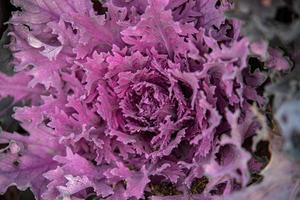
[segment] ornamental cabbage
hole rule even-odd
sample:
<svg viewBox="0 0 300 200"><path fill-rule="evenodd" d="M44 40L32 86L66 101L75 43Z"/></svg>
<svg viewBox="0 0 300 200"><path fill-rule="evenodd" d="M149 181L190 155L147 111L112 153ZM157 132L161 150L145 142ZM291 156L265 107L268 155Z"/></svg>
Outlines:
<svg viewBox="0 0 300 200"><path fill-rule="evenodd" d="M13 54L16 73L12 76L1 74L0 97L12 96L15 101L26 100L31 102L28 106L15 108L14 118L21 123L23 134L13 133L3 130L0 135L0 141L7 146L0 151L0 192L4 192L10 185L17 185L20 190L30 187L37 199L49 200L60 199L83 199L94 196L112 200L145 199L151 196L152 199L213 199L217 196L227 195L246 186L249 182L251 169L258 167L248 163L254 163L250 153L242 146L246 140L252 137L260 127L251 110L252 104L264 105L264 99L258 89L265 81L265 75L258 70L252 70L247 60L252 54L249 40L241 35L239 21L224 19L224 12L234 6L229 1L207 0L110 0L103 4L86 0L25 0L13 0L13 4L21 9L15 12L10 20L11 50Z"/></svg>

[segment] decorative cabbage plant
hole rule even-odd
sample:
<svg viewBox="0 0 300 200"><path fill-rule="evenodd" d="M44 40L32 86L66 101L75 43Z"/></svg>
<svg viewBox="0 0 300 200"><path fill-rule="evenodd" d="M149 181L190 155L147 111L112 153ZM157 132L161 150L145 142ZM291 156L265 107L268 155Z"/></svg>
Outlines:
<svg viewBox="0 0 300 200"><path fill-rule="evenodd" d="M245 142L255 135L260 126L251 109L252 104L263 106L265 102L260 89L266 78L264 73L248 64L248 59L255 52L248 39L240 33L241 28L239 21L225 19L224 12L234 7L230 1L204 0L111 0L104 3L87 0L13 0L13 4L21 10L14 12L10 22L10 49L14 56L15 73L11 75L0 74L0 96L14 98L14 103L26 102L24 107L15 107L14 118L20 122L20 134L3 129L0 135L2 146L0 157L0 192L5 192L8 186L15 185L22 190L30 187L37 199L49 200L60 199L84 199L90 197L114 200L139 199L194 199L200 200L221 198L250 184L250 173L261 169L263 165L252 156L251 148L245 149ZM271 63L286 62L281 53L275 50L266 60Z"/></svg>

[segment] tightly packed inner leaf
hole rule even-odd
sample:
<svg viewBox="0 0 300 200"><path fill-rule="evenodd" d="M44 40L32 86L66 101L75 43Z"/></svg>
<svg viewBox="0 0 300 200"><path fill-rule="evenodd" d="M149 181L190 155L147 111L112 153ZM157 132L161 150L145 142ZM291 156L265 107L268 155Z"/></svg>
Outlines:
<svg viewBox="0 0 300 200"><path fill-rule="evenodd" d="M246 186L250 182L248 162L252 159L251 154L242 147L245 140L251 138L259 127L250 108L253 102L260 106L264 104L264 99L257 90L265 80L264 74L257 70L253 72L248 64L248 58L251 54L249 40L240 34L240 25L238 21L225 19L223 13L233 6L229 1L205 0L147 0L111 0L102 5L108 11L101 15L90 0L52 0L13 0L14 5L20 7L21 11L15 12L10 20L11 50L13 52L16 74L10 77L1 73L0 78L5 83L0 86L0 97L12 96L15 100L28 100L32 103L28 107L17 108L14 116L29 135L4 132L0 133L1 143L11 144L0 153L0 192L5 192L8 186L15 184L22 190L30 186L37 199L84 199L92 195L111 200L144 199L151 195L153 199L213 199L217 196L227 195ZM152 191L163 185L167 186L164 192Z"/></svg>

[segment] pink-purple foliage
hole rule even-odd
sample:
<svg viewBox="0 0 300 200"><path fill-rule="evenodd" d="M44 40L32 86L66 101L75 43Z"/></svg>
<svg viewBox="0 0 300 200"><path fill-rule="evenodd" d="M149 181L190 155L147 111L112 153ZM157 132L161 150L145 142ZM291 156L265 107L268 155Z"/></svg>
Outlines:
<svg viewBox="0 0 300 200"><path fill-rule="evenodd" d="M258 127L250 108L253 102L259 105L265 103L263 98L256 90L264 81L266 76L257 71L251 72L247 60L251 53L249 41L240 34L240 24L235 20L225 20L223 13L233 5L225 1L209 0L112 0L105 3L108 12L102 15L96 13L90 0L13 0L13 3L22 9L13 14L10 23L12 41L10 47L13 52L16 74L11 77L1 74L0 97L13 96L16 100L31 99L31 106L17 108L14 116L29 135L22 135L3 131L0 135L0 142L10 145L0 153L0 192L4 192L11 185L16 185L21 189L31 188L38 200L71 199L78 200L94 194L110 200L143 199L146 193L151 193L151 185L163 183L172 183L178 192L177 196L162 197L158 195L152 197L153 200L168 199L214 199L215 195L226 195L247 185L249 181L249 169L248 162L252 157L242 146L243 142L254 134ZM190 191L193 181L204 176L208 178L208 183L202 193L193 195Z"/></svg>

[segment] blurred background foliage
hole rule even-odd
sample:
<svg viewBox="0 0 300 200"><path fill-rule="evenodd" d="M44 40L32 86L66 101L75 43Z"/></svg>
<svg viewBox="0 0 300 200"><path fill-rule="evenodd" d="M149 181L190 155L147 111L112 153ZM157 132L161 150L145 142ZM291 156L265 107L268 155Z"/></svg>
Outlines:
<svg viewBox="0 0 300 200"><path fill-rule="evenodd" d="M236 18L242 21L243 33L247 36L254 42L266 42L269 47L280 49L285 57L289 60L291 66L289 70L282 73L272 71L269 73L270 83L266 88L265 94L272 106L273 115L278 125L284 141L283 150L293 159L300 160L300 75L300 0L237 0L235 9L226 13L229 18Z"/></svg>
<svg viewBox="0 0 300 200"><path fill-rule="evenodd" d="M241 199L254 200L258 199L275 200L283 200L288 199L295 200L300 199L300 47L300 0L237 0L235 3L235 9L226 13L227 17L241 19L243 33L250 38L252 42L265 43L272 48L280 50L289 61L290 66L289 70L282 72L268 71L269 82L264 89L265 95L268 99L268 103L263 114L259 118L263 119L267 117L268 112L272 112L268 130L262 133L260 138L269 142L272 156L269 164L262 172L263 179L261 183L250 187L229 197L228 200L236 200ZM256 61L264 67L268 65L268 63Z"/></svg>

